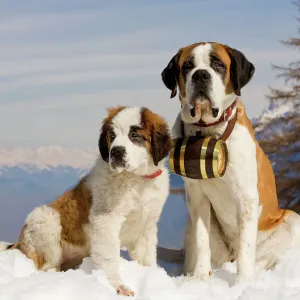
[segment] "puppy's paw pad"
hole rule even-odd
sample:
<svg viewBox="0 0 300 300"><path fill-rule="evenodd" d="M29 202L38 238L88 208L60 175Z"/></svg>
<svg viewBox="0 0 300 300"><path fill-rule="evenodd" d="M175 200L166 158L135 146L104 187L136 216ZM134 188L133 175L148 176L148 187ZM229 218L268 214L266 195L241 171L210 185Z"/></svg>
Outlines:
<svg viewBox="0 0 300 300"><path fill-rule="evenodd" d="M130 297L134 296L134 292L130 289L124 285L120 285L116 287L117 294L119 295L126 296L130 296Z"/></svg>

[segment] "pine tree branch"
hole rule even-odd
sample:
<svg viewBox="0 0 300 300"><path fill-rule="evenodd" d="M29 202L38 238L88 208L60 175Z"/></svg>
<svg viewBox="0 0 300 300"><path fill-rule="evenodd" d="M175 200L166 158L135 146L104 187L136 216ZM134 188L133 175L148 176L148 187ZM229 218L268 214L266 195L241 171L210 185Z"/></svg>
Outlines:
<svg viewBox="0 0 300 300"><path fill-rule="evenodd" d="M270 94L266 96L269 100L286 100L290 101L295 100L300 96L293 90L295 89L289 90L282 90L271 88L270 89Z"/></svg>
<svg viewBox="0 0 300 300"><path fill-rule="evenodd" d="M289 84L291 87L290 89L282 90L283 89L270 88L270 94L266 96L270 100L274 100L291 101L296 100L300 98L300 61L298 60L288 64L287 66L272 65L273 70L277 72L276 78L280 78L284 79L285 84ZM300 37L293 37L286 40L280 41L283 45L296 48L296 50L300 50ZM300 0L297 0L292 2L297 8L298 12L300 12ZM298 27L298 32L300 35L300 27ZM300 18L295 19L300 23Z"/></svg>

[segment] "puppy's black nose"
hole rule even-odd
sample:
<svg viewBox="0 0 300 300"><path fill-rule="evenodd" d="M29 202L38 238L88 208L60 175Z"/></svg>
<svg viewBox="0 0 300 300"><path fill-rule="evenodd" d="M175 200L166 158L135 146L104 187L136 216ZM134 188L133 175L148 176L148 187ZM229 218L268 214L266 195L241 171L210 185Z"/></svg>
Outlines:
<svg viewBox="0 0 300 300"><path fill-rule="evenodd" d="M195 82L203 81L207 81L211 79L211 76L207 70L201 69L196 71L195 71L193 75L192 76L192 80Z"/></svg>
<svg viewBox="0 0 300 300"><path fill-rule="evenodd" d="M123 160L125 152L125 147L121 146L116 146L111 149L111 157L115 159L113 160L119 161Z"/></svg>

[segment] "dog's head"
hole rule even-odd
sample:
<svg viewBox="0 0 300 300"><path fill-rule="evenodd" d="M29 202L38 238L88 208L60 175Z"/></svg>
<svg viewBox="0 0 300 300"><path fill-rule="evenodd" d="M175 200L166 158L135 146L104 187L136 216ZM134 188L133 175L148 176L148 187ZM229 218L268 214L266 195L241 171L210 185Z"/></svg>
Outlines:
<svg viewBox="0 0 300 300"><path fill-rule="evenodd" d="M176 55L171 60L162 73L162 79L167 88L171 90L171 98L175 97L178 87L181 104L181 115L183 120L187 123L191 123L198 122L201 118L204 122L211 123L217 121L220 117L225 109L232 104L236 97L241 95L241 90L251 79L255 70L254 65L248 61L244 54L237 50L221 44L213 42L193 44L180 49Z"/></svg>
<svg viewBox="0 0 300 300"><path fill-rule="evenodd" d="M141 175L146 175L156 169L159 164L169 153L171 146L171 139L168 126L164 120L158 115L146 108L126 107L116 107L108 110L108 115L104 121L102 127L98 145L103 160L107 162L113 171L121 172L124 170Z"/></svg>

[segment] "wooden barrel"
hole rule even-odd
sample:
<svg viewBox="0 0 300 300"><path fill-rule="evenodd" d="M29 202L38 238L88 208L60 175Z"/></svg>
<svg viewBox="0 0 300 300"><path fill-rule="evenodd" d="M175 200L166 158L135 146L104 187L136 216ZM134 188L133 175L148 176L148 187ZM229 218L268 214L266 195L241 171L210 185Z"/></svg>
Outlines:
<svg viewBox="0 0 300 300"><path fill-rule="evenodd" d="M224 141L215 139L210 137L189 136L186 137L174 139L172 148L170 152L169 161L171 172L178 175L194 179L199 179L218 178L223 176L226 170L228 158L227 146Z"/></svg>

